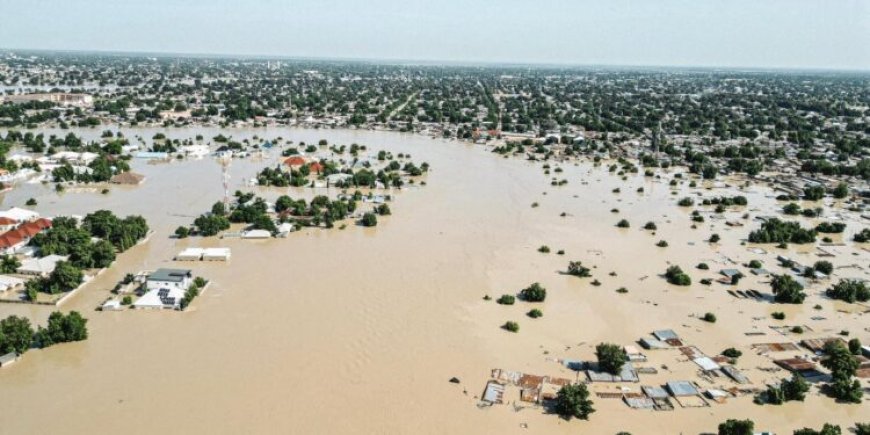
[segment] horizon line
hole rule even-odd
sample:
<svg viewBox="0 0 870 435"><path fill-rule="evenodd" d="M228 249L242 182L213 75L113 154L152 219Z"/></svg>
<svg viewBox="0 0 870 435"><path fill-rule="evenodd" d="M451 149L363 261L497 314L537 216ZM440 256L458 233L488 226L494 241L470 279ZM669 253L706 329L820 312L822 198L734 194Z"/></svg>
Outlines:
<svg viewBox="0 0 870 435"><path fill-rule="evenodd" d="M789 66L745 66L658 64L618 64L574 63L568 62L562 63L516 61L479 61L436 59L409 59L387 58L352 57L305 56L262 54L250 54L205 52L201 53L162 51L137 51L103 50L28 48L12 48L0 47L0 51L15 53L45 53L94 55L110 57L123 57L183 59L210 59L261 60L265 61L278 60L301 62L299 61L360 63L377 65L408 66L418 65L422 66L467 67L501 67L581 69L585 68L642 69L655 69L748 70L754 72L800 72L859 73L870 74L870 68L861 68Z"/></svg>

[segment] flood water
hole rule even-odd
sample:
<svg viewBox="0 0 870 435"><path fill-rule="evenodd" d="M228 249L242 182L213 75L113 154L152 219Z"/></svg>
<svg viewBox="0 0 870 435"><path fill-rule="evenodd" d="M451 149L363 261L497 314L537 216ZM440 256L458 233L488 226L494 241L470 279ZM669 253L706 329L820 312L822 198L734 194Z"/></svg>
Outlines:
<svg viewBox="0 0 870 435"><path fill-rule="evenodd" d="M767 269L775 269L775 254L784 252L810 264L816 259L807 248L753 254L740 242L758 223L747 219L744 227L727 227L724 220L711 220L690 230L689 208L675 207L676 200L692 191L684 185L675 196L666 181L631 174L626 181L590 163L560 165L565 172L545 175L541 164L494 154L480 146L388 132L271 128L222 130L214 128L160 129L122 129L128 138L151 138L157 131L178 139L224 134L238 140L254 137L351 145L408 153L416 163L428 162L432 168L425 185L393 192L392 216L380 218L376 228L307 229L276 240L169 239L169 235L223 197L221 168L213 158L154 164L134 160L133 170L148 177L140 187L80 188L57 194L52 185L24 184L2 196L2 207L22 206L32 196L43 216L84 215L99 209L144 216L156 233L148 243L131 249L60 308L79 311L89 318L89 340L28 352L21 361L0 371L0 434L43 433L545 433L695 433L714 430L726 418L754 418L757 429L784 431L805 426L817 428L825 421L849 425L870 415L870 405L841 405L813 392L806 402L777 407L753 405L751 396L730 399L728 404L666 413L630 410L618 399L595 399L597 411L589 422L563 421L536 408L517 410L509 404L479 410L476 404L492 367L574 378L554 358L592 359L595 344L604 341L627 345L657 329L670 328L712 356L733 345L745 351L740 365L756 385L784 376L755 369L773 365L749 349L750 343L782 341L769 327L771 311L786 311L790 324L807 324L820 334L846 329L868 343L867 317L819 297L825 286L813 287L805 305L785 307L730 297L723 286L697 284L734 260L764 259ZM160 267L187 267L214 284L184 312L95 312L125 273ZM230 168L232 189L250 190L273 201L280 194L309 197L326 189L245 187L245 180L279 161L277 149L263 159L234 160ZM728 220L774 213L773 193L762 185L740 190L737 184L704 195L744 194L750 206L725 214ZM481 298L519 291L534 281L549 289L540 320L525 317L531 303L502 306ZM670 367L642 380L644 385L695 377L696 368L676 351L650 355L654 365ZM175 263L171 259L188 245L232 247L229 263ZM41 325L52 310L46 307L0 304L0 317L18 313ZM678 264L694 278L690 288L672 287L659 277L670 264ZM867 263L867 253L851 244L837 248L836 266ZM602 285L560 274L571 260L582 260ZM741 287L769 291L765 278L747 277ZM711 326L693 317L714 311L720 320ZM507 319L521 323L516 335L499 328ZM867 277L861 269L842 269L841 276ZM658 223L655 236L641 229L647 220ZM715 231L723 237L719 245L703 242ZM551 176L570 181L563 187L550 186ZM614 228L621 217L631 221L630 229ZM694 269L701 260L710 263L710 272ZM765 331L767 337L746 337L749 330ZM95 139L101 130L84 130L86 138ZM551 247L550 255L536 252L541 244ZM851 221L846 238L861 226ZM654 246L662 238L670 243L666 249ZM63 136L66 131L42 130Z"/></svg>

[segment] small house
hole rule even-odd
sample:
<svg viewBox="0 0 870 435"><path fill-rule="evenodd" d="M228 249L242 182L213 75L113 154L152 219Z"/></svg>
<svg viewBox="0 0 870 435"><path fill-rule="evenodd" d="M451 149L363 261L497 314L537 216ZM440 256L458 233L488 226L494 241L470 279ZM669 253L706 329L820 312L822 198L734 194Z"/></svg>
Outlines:
<svg viewBox="0 0 870 435"><path fill-rule="evenodd" d="M68 260L69 256L62 256L53 254L40 258L32 258L24 260L21 265L16 271L17 273L25 275L46 276L50 275L55 269L59 262Z"/></svg>

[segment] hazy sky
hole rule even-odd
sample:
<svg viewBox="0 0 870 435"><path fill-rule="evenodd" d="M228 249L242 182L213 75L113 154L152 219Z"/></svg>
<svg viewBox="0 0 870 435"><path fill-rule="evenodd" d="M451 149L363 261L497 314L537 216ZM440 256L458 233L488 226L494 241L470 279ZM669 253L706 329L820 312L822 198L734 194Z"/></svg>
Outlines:
<svg viewBox="0 0 870 435"><path fill-rule="evenodd" d="M451 61L631 65L680 65L870 69L870 0L388 0L0 0L0 48L11 48L263 55L298 57L390 59Z"/></svg>

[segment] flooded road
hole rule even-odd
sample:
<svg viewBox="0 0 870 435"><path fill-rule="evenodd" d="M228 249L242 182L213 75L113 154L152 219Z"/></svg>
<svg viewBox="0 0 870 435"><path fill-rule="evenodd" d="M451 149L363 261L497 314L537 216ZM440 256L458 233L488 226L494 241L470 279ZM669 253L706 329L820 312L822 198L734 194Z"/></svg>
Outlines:
<svg viewBox="0 0 870 435"><path fill-rule="evenodd" d="M61 308L82 311L89 320L89 340L28 352L20 362L0 370L1 434L42 433L553 433L617 433L695 433L712 430L728 417L754 418L758 430L821 426L826 421L847 425L870 414L870 405L842 405L812 393L805 402L776 407L753 406L751 397L732 398L728 404L663 413L630 410L619 400L597 398L591 422L566 422L532 407L517 411L510 404L480 410L475 406L492 367L572 377L554 358L591 359L595 344L604 341L628 345L656 329L673 328L688 342L713 355L730 346L745 346L742 363L755 383L784 376L753 369L771 363L748 350L747 330L768 330L770 312L780 310L817 331L849 331L869 343L866 315L837 312L835 303L814 297L802 306L785 307L730 297L722 287L696 284L731 263L763 258L768 269L775 269L775 248L760 256L740 244L757 222L734 228L712 219L690 230L689 209L674 204L692 190L683 185L675 196L666 181L630 174L627 180L589 163L561 165L565 172L545 176L541 163L500 157L479 146L388 132L287 129L122 129L130 140L164 131L170 139L232 135L234 140L281 137L295 142L367 145L372 153L383 148L433 166L425 185L393 192L392 216L381 218L376 228L304 229L283 240L172 239L168 236L223 197L221 168L213 158L154 164L134 160L133 170L148 177L139 187L112 186L106 196L99 189L75 188L58 195L51 185L25 184L2 196L2 207L22 206L29 197L37 198L36 210L46 216L81 215L100 209L143 215L156 232L149 242L130 250ZM214 284L185 312L94 312L123 274L159 267L188 267ZM280 160L276 149L263 159L234 160L230 169L232 190L250 190L272 201L281 194L309 197L327 189L245 187L245 180ZM716 189L704 195L744 194L750 206L726 213L727 220L773 214L777 206L769 189L757 185L740 192L737 188ZM481 298L519 291L534 281L549 289L541 319L526 318L530 303L502 306ZM227 246L234 252L230 263L177 263L170 260L187 246ZM695 377L693 365L680 364L675 354L654 357L673 366L643 383ZM22 313L41 325L52 310L46 307L0 304L0 317ZM694 284L687 288L672 287L659 277L670 264L678 264L692 276ZM602 285L560 274L571 260L582 260ZM841 248L834 265L867 264L867 254L850 244ZM742 287L768 291L766 279L748 277ZM691 316L715 311L720 321L710 326ZM498 328L507 320L519 321L522 330L514 335ZM788 253L810 264L816 257L792 248ZM813 321L815 303L823 304L824 321ZM647 220L658 223L655 236L641 229ZM842 276L867 277L861 269L843 269ZM719 245L703 242L715 231L723 237ZM566 186L551 187L550 177L570 180ZM622 217L632 222L628 230L613 226ZM710 264L711 271L694 270L701 260ZM100 130L85 130L88 140L98 137ZM552 254L537 253L540 245L549 245ZM670 243L668 249L654 246L662 238Z"/></svg>

